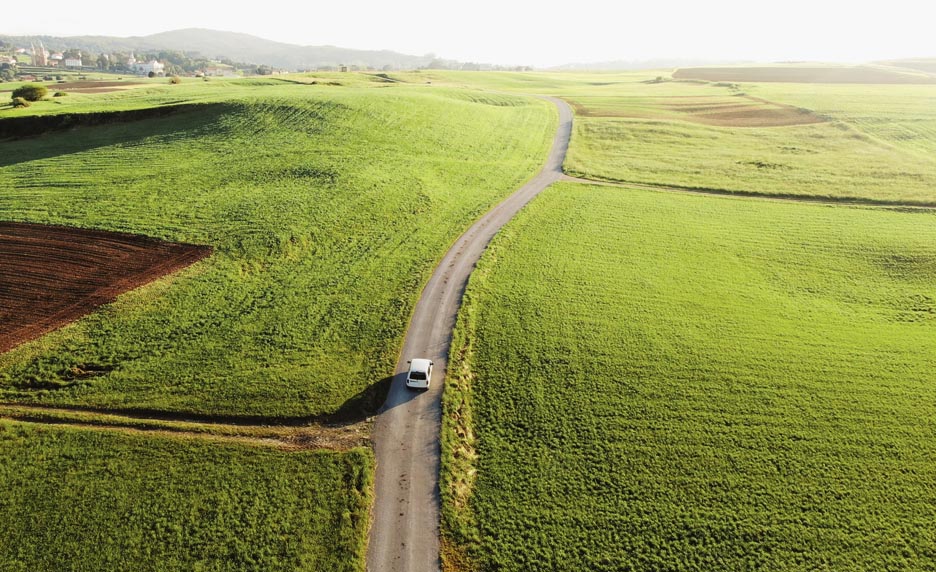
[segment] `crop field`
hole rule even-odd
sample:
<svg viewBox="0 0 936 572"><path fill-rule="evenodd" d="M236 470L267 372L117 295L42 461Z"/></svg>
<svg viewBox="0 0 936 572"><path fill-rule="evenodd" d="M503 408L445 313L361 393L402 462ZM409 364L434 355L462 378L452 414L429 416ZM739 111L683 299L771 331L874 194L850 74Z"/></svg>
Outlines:
<svg viewBox="0 0 936 572"><path fill-rule="evenodd" d="M10 572L55 572L93 570L97 572L201 570L205 571L316 572L323 570L358 572L364 571L364 543L371 492L372 457L364 448L344 453L299 451L285 452L269 447L215 443L208 441L36 425L0 420L0 522L0 569Z"/></svg>
<svg viewBox="0 0 936 572"><path fill-rule="evenodd" d="M926 570L936 565L936 384L936 211L833 206L563 184L548 189L500 233L473 274L460 315L444 406L443 491L446 558L452 570L834 570L841 571Z"/></svg>
<svg viewBox="0 0 936 572"><path fill-rule="evenodd" d="M0 352L75 320L100 305L112 301L117 295L184 267L210 254L210 250L203 247L162 242L133 235L0 221L0 257L4 262L0 271ZM75 375L93 375L97 373L83 363L85 369L76 368Z"/></svg>
<svg viewBox="0 0 936 572"><path fill-rule="evenodd" d="M479 215L514 190L541 166L554 129L556 115L546 102L507 95L476 96L461 89L381 84L356 76L355 85L304 84L270 80L162 85L97 95L76 94L65 103L40 102L22 114L17 110L0 112L0 131L14 132L23 125L43 135L0 141L0 219L132 233L175 242L210 246L215 254L195 266L127 294L80 321L0 355L0 397L1 401L270 420L299 419L323 414L356 415L380 401L373 391L391 374L414 301L434 265L454 239ZM101 375L76 378L72 373L83 364L94 364ZM117 117L107 110L139 110Z"/></svg>

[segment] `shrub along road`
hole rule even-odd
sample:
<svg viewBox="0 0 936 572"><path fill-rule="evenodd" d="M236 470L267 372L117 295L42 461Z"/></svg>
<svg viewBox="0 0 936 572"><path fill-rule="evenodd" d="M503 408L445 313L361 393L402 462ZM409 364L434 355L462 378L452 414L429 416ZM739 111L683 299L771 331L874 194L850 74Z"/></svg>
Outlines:
<svg viewBox="0 0 936 572"><path fill-rule="evenodd" d="M439 495L438 480L440 457L439 439L441 415L441 397L448 352L457 313L469 276L490 240L526 203L551 184L561 179L563 162L570 140L572 124L572 109L562 100L548 97L558 108L560 120L549 157L543 169L520 189L490 211L459 238L441 261L425 288L412 317L388 398L376 422L373 434L377 463L375 486L376 493L367 559L368 570L375 572L414 572L439 570ZM427 358L434 360L434 374L429 391L418 393L406 388L404 384L408 359Z"/></svg>

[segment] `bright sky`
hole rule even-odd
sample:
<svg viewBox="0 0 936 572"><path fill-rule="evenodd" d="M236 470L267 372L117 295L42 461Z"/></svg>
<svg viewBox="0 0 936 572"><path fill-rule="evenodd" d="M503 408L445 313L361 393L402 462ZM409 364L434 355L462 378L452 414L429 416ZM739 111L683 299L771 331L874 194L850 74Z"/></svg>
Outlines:
<svg viewBox="0 0 936 572"><path fill-rule="evenodd" d="M258 3L209 3L175 0L136 4L113 0L91 0L77 4L60 0L42 0L40 18L32 17L36 10L7 10L0 22L0 34L24 35L31 34L136 36L183 28L196 27L247 33L268 39L303 45L332 45L361 49L387 49L420 55L432 52L444 58L480 62L544 66L575 62L679 58L770 61L795 60L859 62L893 57L936 56L936 35L932 28L936 6L926 0L896 0L869 2L858 0L791 0L767 2L755 0L641 0L572 0L562 3L551 0L470 0L461 4L436 0L355 0L300 2L269 0Z"/></svg>

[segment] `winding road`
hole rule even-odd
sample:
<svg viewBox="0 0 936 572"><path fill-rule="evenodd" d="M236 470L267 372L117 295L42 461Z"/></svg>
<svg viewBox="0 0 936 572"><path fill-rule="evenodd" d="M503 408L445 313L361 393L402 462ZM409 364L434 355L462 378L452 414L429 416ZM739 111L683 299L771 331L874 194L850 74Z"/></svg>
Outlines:
<svg viewBox="0 0 936 572"><path fill-rule="evenodd" d="M449 348L458 309L470 275L491 239L528 202L551 184L563 178L562 165L570 141L573 115L570 106L558 98L542 97L556 105L559 112L559 124L547 162L536 176L481 218L461 236L443 258L422 292L409 326L388 398L375 422L373 438L377 462L374 509L367 555L367 569L371 572L434 572L441 569L439 549L440 501L438 480L440 463L441 398ZM431 388L425 392L415 392L405 387L404 380L408 367L407 360L417 357L431 358L435 363Z"/></svg>

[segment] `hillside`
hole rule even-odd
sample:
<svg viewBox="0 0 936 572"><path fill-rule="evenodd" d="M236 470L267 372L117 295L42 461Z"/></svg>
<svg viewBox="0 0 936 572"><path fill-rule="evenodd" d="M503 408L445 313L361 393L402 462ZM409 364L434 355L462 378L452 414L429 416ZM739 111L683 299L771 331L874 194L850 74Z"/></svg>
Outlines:
<svg viewBox="0 0 936 572"><path fill-rule="evenodd" d="M40 40L49 50L80 49L95 53L170 50L190 52L197 52L203 56L223 58L255 64L263 64L290 70L342 64L380 68L387 66L402 68L414 68L428 63L431 58L409 55L385 50L379 51L356 50L332 46L301 46L268 40L247 34L194 28L190 28L137 37L80 36L68 37L42 36L0 36L0 40L19 46L28 46L30 42Z"/></svg>
<svg viewBox="0 0 936 572"><path fill-rule="evenodd" d="M193 82L97 95L73 94L64 103L38 102L27 110L30 115L52 110L71 114L73 131L44 130L62 119L25 116L19 109L0 112L0 123L30 119L43 136L0 142L0 194L7 198L0 207L0 219L118 231L213 248L214 254L196 267L172 279L170 288L153 297L153 288L127 293L114 308L0 356L0 401L31 401L99 408L275 418L356 412L393 369L412 307L436 260L472 221L522 183L539 164L548 144L551 116L545 103L511 96L479 96L466 90L427 89L394 84L389 89L253 80ZM75 364L95 364L100 375L78 379L68 371ZM112 116L116 110L146 105L154 112ZM25 378L36 375L44 390ZM179 101L201 105L163 105Z"/></svg>

